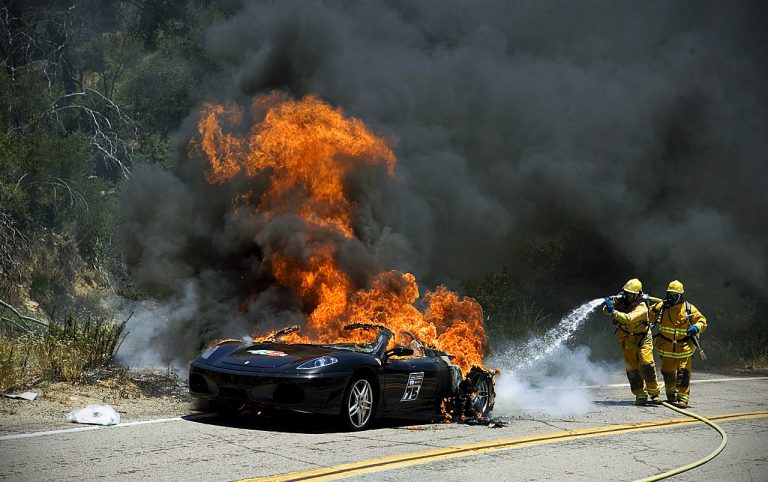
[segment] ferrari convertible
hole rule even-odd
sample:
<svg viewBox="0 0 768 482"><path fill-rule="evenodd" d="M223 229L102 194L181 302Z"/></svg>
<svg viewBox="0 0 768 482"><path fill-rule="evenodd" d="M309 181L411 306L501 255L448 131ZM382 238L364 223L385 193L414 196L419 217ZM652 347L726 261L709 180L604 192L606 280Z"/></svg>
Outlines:
<svg viewBox="0 0 768 482"><path fill-rule="evenodd" d="M451 362L452 356L425 344L410 332L400 332L400 339L410 339L409 346L397 345L387 350L394 333L384 326L355 323L344 327L349 330L370 330L371 343L302 344L284 343L279 337L299 328L295 326L276 333L265 341L253 343L231 340L212 346L190 365L189 386L191 396L220 411L236 411L248 408L285 410L308 413L338 415L345 427L351 430L366 430L376 417L434 420L450 417L456 420L486 417L493 407L495 395L492 372L475 367L464 378L459 367Z"/></svg>

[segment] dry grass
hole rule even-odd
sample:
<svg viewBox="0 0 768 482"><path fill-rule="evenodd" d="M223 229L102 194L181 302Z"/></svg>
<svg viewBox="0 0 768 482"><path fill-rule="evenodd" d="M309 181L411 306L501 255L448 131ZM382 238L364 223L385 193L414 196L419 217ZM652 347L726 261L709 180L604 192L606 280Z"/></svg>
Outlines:
<svg viewBox="0 0 768 482"><path fill-rule="evenodd" d="M768 339L759 339L751 338L741 346L741 350L739 351L740 365L749 368L764 368L768 367Z"/></svg>
<svg viewBox="0 0 768 482"><path fill-rule="evenodd" d="M21 335L8 331L0 333L0 391L7 391L30 385L42 380L55 381L80 382L84 380L87 370L109 365L124 335L125 322L119 323L102 319L78 319L71 315L62 322L50 324L46 331L26 333Z"/></svg>
<svg viewBox="0 0 768 482"><path fill-rule="evenodd" d="M707 337L702 340L703 347L707 356L707 360L702 360L699 355L695 355L695 363L702 367L723 367L757 369L768 368L768 335L759 334L750 336L743 334L735 336L724 339L717 337Z"/></svg>

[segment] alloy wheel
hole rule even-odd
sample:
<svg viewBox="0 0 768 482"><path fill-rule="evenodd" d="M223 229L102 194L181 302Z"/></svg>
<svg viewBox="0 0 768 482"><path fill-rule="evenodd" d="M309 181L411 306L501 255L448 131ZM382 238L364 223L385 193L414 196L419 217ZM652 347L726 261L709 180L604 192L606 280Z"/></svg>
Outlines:
<svg viewBox="0 0 768 482"><path fill-rule="evenodd" d="M482 377L476 384L476 393L474 403L474 405L478 410L481 414L485 414L488 410L489 406L491 387L491 382L487 377Z"/></svg>
<svg viewBox="0 0 768 482"><path fill-rule="evenodd" d="M367 379L363 378L356 381L350 389L348 400L348 410L349 420L354 428L361 428L367 424L371 417L373 405L373 391L370 383Z"/></svg>

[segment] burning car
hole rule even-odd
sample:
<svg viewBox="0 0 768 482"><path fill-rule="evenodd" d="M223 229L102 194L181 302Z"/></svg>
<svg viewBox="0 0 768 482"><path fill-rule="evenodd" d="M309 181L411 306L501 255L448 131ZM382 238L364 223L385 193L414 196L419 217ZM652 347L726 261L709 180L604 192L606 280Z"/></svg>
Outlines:
<svg viewBox="0 0 768 482"><path fill-rule="evenodd" d="M459 367L451 362L452 356L425 344L410 332L398 333L401 338L410 339L407 346L398 343L388 350L394 335L386 326L356 323L344 326L344 330L366 330L376 337L368 343L302 344L283 342L280 337L299 328L295 326L278 332L261 342L249 343L229 339L212 347L191 363L189 378L190 393L194 398L207 401L220 410L239 410L247 407L285 410L308 413L338 415L345 427L351 430L367 430L376 417L433 420L448 418L455 420L484 418L493 409L495 395L493 377L494 373L474 366L465 377Z"/></svg>

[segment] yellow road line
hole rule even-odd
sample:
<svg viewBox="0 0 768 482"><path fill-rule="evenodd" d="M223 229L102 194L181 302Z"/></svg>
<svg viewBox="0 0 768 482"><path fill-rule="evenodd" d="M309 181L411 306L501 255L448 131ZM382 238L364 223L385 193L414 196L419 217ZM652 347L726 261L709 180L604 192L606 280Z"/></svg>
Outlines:
<svg viewBox="0 0 768 482"><path fill-rule="evenodd" d="M490 452L587 438L607 436L623 433L676 427L701 423L700 421L686 417L687 418L666 419L648 422L638 422L526 436L459 445L361 461L302 472L295 472L261 478L242 479L238 482L253 481L319 481L330 480L442 460ZM724 421L763 418L768 417L768 411L759 411L730 414L725 414L708 417L708 419Z"/></svg>

